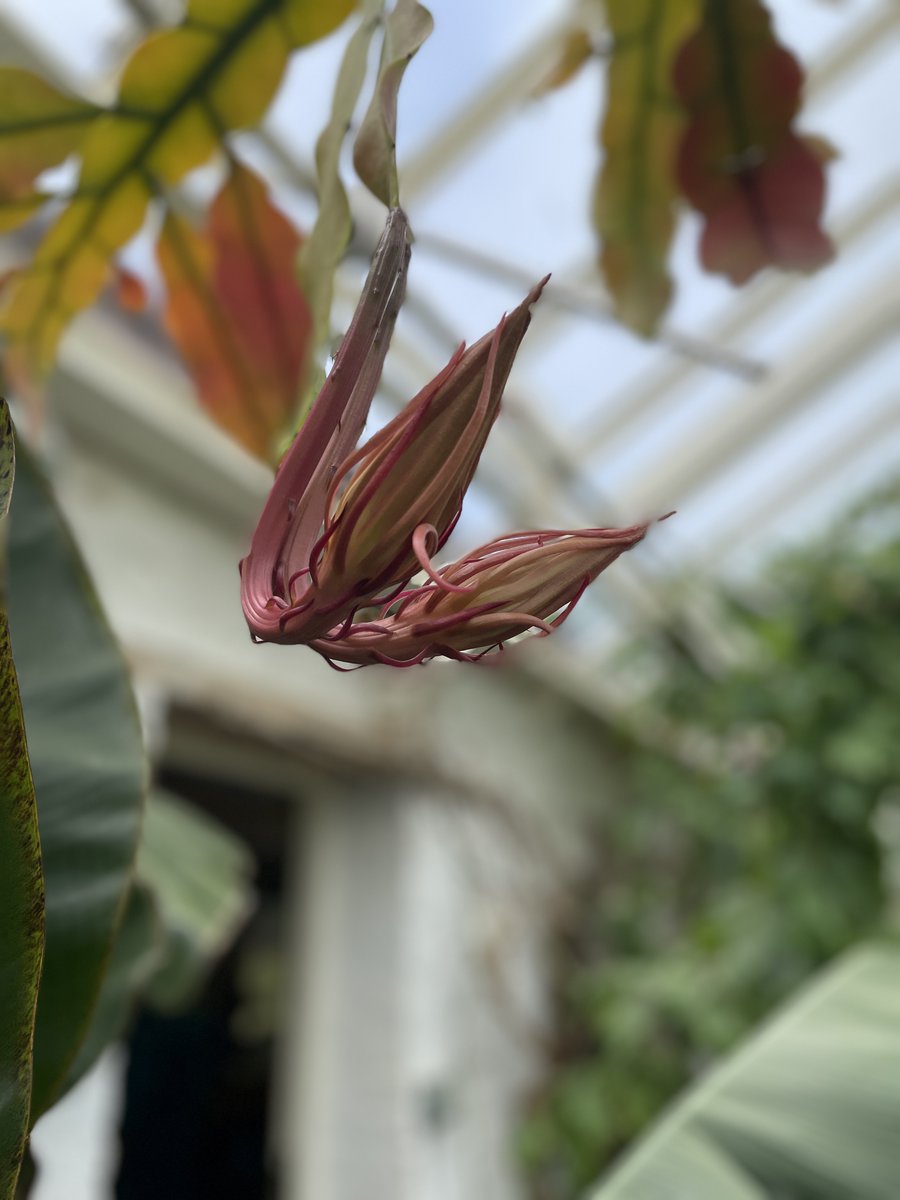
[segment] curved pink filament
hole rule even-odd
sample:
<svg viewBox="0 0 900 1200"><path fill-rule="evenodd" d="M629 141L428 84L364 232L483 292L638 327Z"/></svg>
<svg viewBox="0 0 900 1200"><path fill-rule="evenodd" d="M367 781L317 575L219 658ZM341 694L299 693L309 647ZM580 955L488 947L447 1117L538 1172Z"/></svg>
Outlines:
<svg viewBox="0 0 900 1200"><path fill-rule="evenodd" d="M439 539L437 531L433 525L427 524L420 524L414 531L412 537L412 548L418 562L424 572L438 588L444 591L456 594L469 594L476 589L471 586L463 586L450 583L433 567L427 548L427 539L432 536L436 544Z"/></svg>

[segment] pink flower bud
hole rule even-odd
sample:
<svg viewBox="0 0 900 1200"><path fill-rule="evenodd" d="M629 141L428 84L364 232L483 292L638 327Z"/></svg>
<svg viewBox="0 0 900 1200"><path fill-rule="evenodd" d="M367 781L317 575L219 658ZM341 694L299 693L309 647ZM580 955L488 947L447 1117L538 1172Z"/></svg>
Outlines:
<svg viewBox="0 0 900 1200"><path fill-rule="evenodd" d="M440 656L471 662L525 632L547 635L564 621L591 580L646 535L646 523L627 528L515 533L491 542L440 571L430 561L451 534L499 407L505 383L545 279L498 326L469 349L461 346L441 373L361 449L355 449L379 381L390 337L403 298L409 254L407 220L399 209L391 212L354 317L311 413L282 462L242 566L241 601L254 639L311 645L333 663L409 666ZM378 620L358 619L360 608L381 608ZM421 569L429 581L410 590L410 579Z"/></svg>
<svg viewBox="0 0 900 1200"><path fill-rule="evenodd" d="M459 517L464 497L499 409L501 398L513 360L530 321L530 309L542 291L545 279L491 332L467 350L461 346L445 368L390 423L344 463L330 490L325 531L314 553L313 575L320 607L335 610L348 602L368 602L386 589L406 582L421 569L431 573L430 556L444 545Z"/></svg>
<svg viewBox="0 0 900 1200"><path fill-rule="evenodd" d="M522 532L508 535L489 543L433 575L430 583L398 597L379 620L346 624L310 644L330 661L362 665L381 663L407 667L439 656L472 662L515 636L534 629L543 637L562 624L589 584L621 554L631 548L646 536L647 524L621 529L600 528L571 531Z"/></svg>
<svg viewBox="0 0 900 1200"><path fill-rule="evenodd" d="M258 641L303 642L316 633L304 625L311 609L310 556L322 529L329 486L336 472L354 448L361 433L376 390L394 326L403 299L410 251L408 221L401 209L391 210L357 308L328 376L306 420L279 467L275 481L252 538L250 551L241 564L241 601L252 636ZM343 617L339 614L319 621L319 633Z"/></svg>

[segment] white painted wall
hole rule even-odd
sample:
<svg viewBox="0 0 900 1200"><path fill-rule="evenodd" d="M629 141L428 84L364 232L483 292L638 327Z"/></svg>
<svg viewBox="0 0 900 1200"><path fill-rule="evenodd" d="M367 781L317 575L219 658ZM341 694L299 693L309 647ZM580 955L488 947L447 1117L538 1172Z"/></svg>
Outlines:
<svg viewBox="0 0 900 1200"><path fill-rule="evenodd" d="M66 1097L39 1120L32 1134L32 1149L37 1165L37 1176L29 1200L105 1200L113 1195L112 1188L118 1161L118 1128L127 1059L121 1047L116 1046L107 1051L92 1070Z"/></svg>

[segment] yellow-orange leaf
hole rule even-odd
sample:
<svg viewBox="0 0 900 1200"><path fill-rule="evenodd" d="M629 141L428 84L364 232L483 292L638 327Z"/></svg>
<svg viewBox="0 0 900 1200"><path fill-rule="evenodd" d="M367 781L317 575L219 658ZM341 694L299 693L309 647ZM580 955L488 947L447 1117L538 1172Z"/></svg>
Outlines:
<svg viewBox="0 0 900 1200"><path fill-rule="evenodd" d="M600 265L619 318L636 331L647 336L653 333L670 300L672 285L667 266L677 193L676 160L684 119L671 85L673 62L680 47L700 19L699 0L607 0L606 8L613 45L607 84L607 108L602 130L603 161L594 196L594 224L602 243Z"/></svg>
<svg viewBox="0 0 900 1200"><path fill-rule="evenodd" d="M165 325L189 367L202 403L212 417L249 451L261 458L274 459L279 436L292 420L311 335L311 312L296 280L295 263L301 239L295 228L270 200L263 182L245 166L236 165L210 208L208 228L200 232L175 214L168 215L158 245L158 257L168 290Z"/></svg>
<svg viewBox="0 0 900 1200"><path fill-rule="evenodd" d="M63 93L30 71L15 67L2 67L0 73L0 220L3 229L8 229L28 218L46 199L32 190L34 181L41 172L61 162L77 150L90 123L98 111L93 105Z"/></svg>
<svg viewBox="0 0 900 1200"><path fill-rule="evenodd" d="M229 130L253 125L261 118L278 88L290 51L336 28L354 6L349 0L190 0L184 21L175 28L151 35L134 53L123 72L117 105L94 121L83 146L79 191L40 245L31 264L18 281L0 318L0 331L19 345L33 368L47 369L53 361L60 336L73 315L94 302L108 278L110 257L141 228L149 200L160 186L170 185L209 158Z"/></svg>

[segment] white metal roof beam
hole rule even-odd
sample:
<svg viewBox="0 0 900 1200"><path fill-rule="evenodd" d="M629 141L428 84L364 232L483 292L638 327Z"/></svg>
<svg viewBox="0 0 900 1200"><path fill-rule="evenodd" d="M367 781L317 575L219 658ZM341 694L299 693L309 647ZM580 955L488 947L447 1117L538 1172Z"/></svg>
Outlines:
<svg viewBox="0 0 900 1200"><path fill-rule="evenodd" d="M781 517L790 506L802 497L807 497L828 483L834 475L849 462L863 455L879 442L896 434L900 424L900 395L862 416L849 432L842 433L829 450L801 468L781 485L771 488L753 511L751 520L744 514L719 529L703 549L699 570L712 567L737 546L746 541L751 533L755 536L773 522Z"/></svg>
<svg viewBox="0 0 900 1200"><path fill-rule="evenodd" d="M756 442L787 416L815 402L822 388L847 374L861 359L895 334L900 320L900 288L894 274L881 280L881 286L867 288L866 299L857 304L847 304L845 319L824 336L820 329L788 361L781 372L748 396L745 403L728 405L714 423L691 435L640 473L645 484L624 492L623 504L643 508L683 503L684 497L699 490L754 448Z"/></svg>

